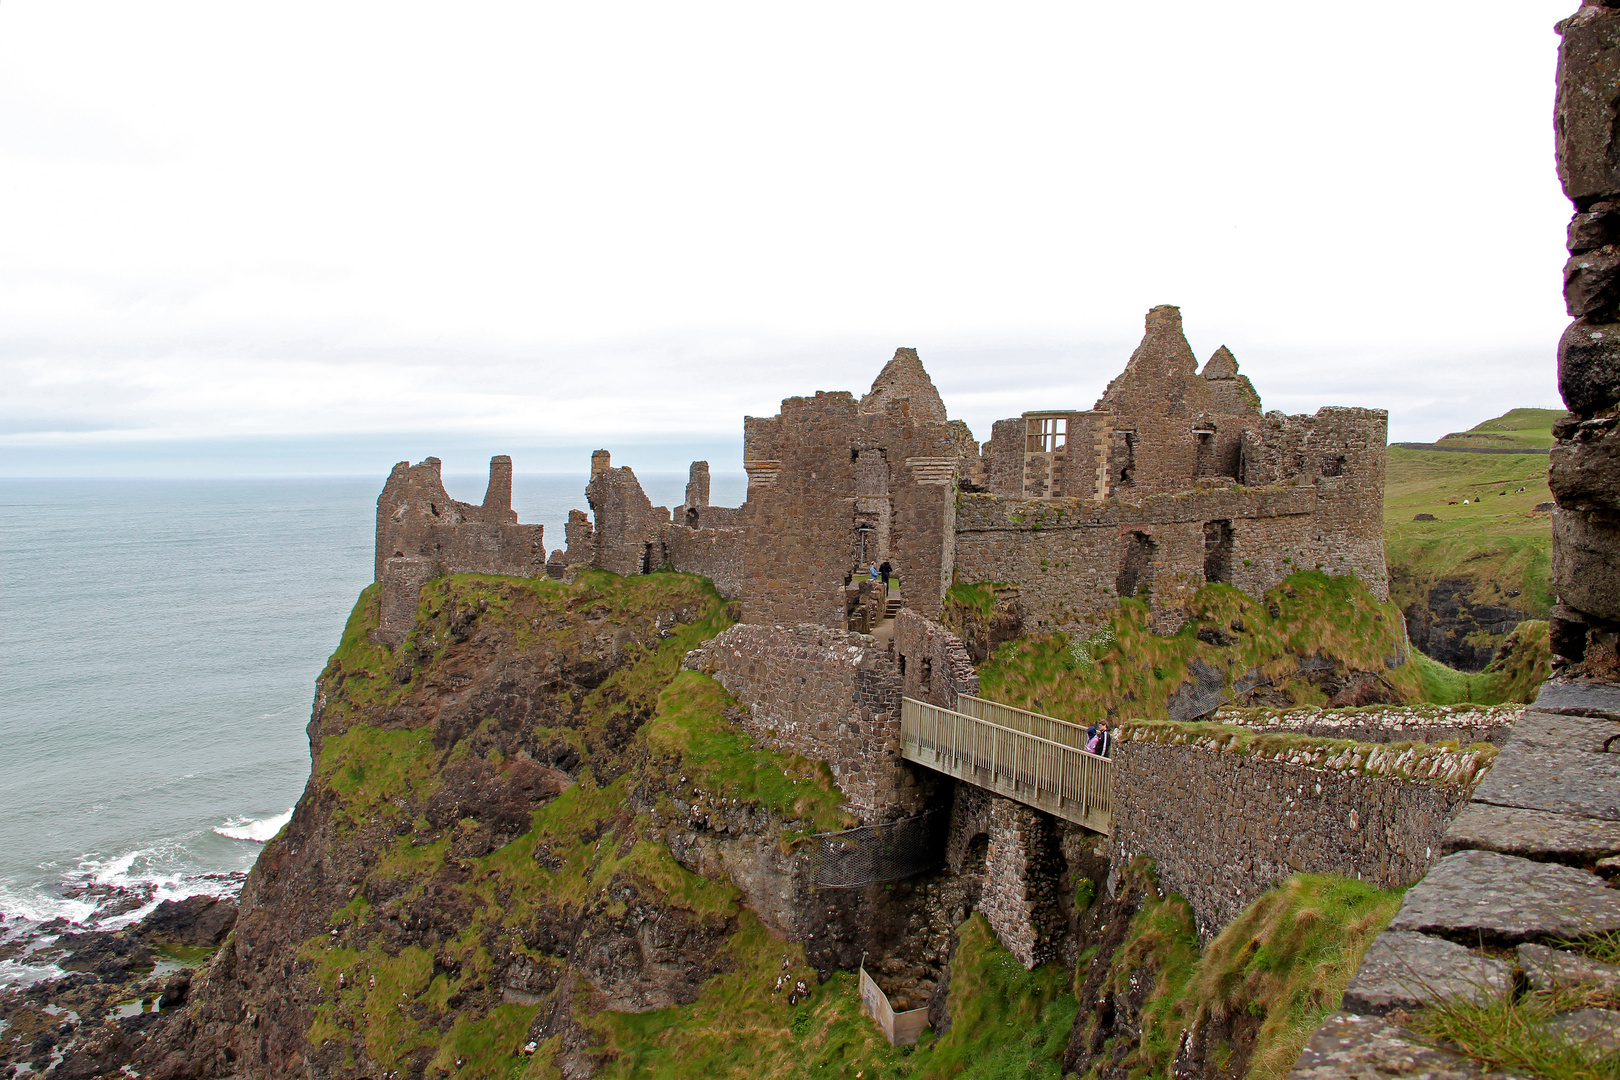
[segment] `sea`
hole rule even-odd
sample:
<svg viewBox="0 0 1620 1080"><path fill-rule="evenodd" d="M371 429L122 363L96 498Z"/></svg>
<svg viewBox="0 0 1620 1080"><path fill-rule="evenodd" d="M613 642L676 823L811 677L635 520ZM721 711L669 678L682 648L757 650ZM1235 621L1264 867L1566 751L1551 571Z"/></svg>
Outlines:
<svg viewBox="0 0 1620 1080"><path fill-rule="evenodd" d="M236 893L264 843L286 823L311 771L307 735L314 685L358 595L372 578L376 499L385 477L187 480L0 479L0 988L59 974L32 954L63 930L112 929L138 920L164 899ZM584 474L517 475L513 503L521 521L542 523L548 548L560 548L569 509L586 509ZM684 473L652 473L639 477L654 504L677 506L684 500ZM747 477L716 473L711 496L715 505L739 505ZM452 498L481 502L486 476L445 476Z"/></svg>

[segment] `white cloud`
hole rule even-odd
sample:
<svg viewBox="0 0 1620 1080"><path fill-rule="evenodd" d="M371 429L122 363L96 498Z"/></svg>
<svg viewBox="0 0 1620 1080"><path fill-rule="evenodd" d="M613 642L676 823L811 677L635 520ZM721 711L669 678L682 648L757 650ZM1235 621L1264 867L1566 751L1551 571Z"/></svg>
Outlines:
<svg viewBox="0 0 1620 1080"><path fill-rule="evenodd" d="M368 4L58 3L16 0L0 12L0 445L421 431L588 445L604 433L674 441L736 437L742 412L771 414L783 395L864 386L897 344L918 345L953 409L986 437L990 419L1060 399L1087 405L1122 364L1152 303L1179 302L1198 355L1229 344L1270 405L1298 410L1336 403L1388 406L1396 438L1430 438L1519 404L1552 405L1564 203L1550 162L1554 22L1574 0L1449 5L1376 1L1350 8L1277 2L827 6L486 4L468 8Z"/></svg>

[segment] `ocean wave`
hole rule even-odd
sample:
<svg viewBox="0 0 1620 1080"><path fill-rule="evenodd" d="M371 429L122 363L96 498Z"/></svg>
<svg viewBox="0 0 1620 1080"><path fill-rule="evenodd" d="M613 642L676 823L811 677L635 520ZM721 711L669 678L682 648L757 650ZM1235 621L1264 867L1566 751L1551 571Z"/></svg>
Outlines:
<svg viewBox="0 0 1620 1080"><path fill-rule="evenodd" d="M219 835L234 839L264 842L274 837L290 820L294 809L290 808L285 812L274 816L256 820L242 818L229 820L222 825L213 828L213 832Z"/></svg>

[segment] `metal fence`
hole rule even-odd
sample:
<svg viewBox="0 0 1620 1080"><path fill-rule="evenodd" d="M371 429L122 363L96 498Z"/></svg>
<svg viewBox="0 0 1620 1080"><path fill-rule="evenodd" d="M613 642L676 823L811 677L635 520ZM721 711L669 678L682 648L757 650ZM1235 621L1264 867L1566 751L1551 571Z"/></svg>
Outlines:
<svg viewBox="0 0 1620 1080"><path fill-rule="evenodd" d="M1083 751L1087 740L1084 728L1062 720L969 695L958 695L957 711L966 715Z"/></svg>
<svg viewBox="0 0 1620 1080"><path fill-rule="evenodd" d="M813 882L821 887L846 888L898 880L933 869L944 861L944 828L949 822L942 808L889 823L817 835L818 846L812 851Z"/></svg>
<svg viewBox="0 0 1620 1080"><path fill-rule="evenodd" d="M945 709L908 697L902 701L902 757L1106 834L1111 832L1111 764L1108 759L1083 751L1084 729L1057 719L965 696L958 702L997 718L993 719Z"/></svg>
<svg viewBox="0 0 1620 1080"><path fill-rule="evenodd" d="M912 1045L916 1043L923 1029L927 1027L927 1007L919 1008L897 1013L893 1009L887 996L866 971L863 963L860 970L859 985L862 1011L873 1018L892 1045Z"/></svg>

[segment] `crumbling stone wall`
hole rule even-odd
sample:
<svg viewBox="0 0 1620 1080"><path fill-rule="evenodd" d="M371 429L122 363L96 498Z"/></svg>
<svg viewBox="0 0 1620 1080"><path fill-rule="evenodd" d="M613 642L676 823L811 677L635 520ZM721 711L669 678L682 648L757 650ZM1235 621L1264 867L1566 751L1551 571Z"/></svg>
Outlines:
<svg viewBox="0 0 1620 1080"><path fill-rule="evenodd" d="M845 391L787 398L774 418L744 418L748 500L737 510L708 507L706 463L696 463L675 527L739 531L675 539L621 470L610 470L606 452L598 452L593 486L623 485L595 522L593 563L625 574L660 562L706 574L743 599L743 620L761 624L855 626L846 583L884 559L895 565L903 605L930 618L940 615L944 592L951 583L1003 582L1016 586L1029 629L1081 628L1103 617L1122 595L1148 598L1162 633L1180 628L1187 599L1209 580L1225 581L1258 596L1300 568L1360 576L1378 598L1388 597L1381 527L1387 415L1380 410L1329 408L1310 416L1262 415L1259 397L1224 345L1199 371L1174 306L1150 310L1142 342L1093 410L1032 413L995 423L991 440L979 448L964 423L952 421L914 349L899 349L861 399Z"/></svg>
<svg viewBox="0 0 1620 1080"><path fill-rule="evenodd" d="M1549 482L1557 504L1553 518L1553 587L1559 599L1552 618L1552 646L1555 657L1578 662L1596 645L1588 666L1601 677L1620 678L1620 658L1616 654L1616 633L1620 628L1620 423L1615 419L1620 402L1620 11L1611 0L1590 0L1557 27L1561 35L1555 115L1556 157L1560 181L1575 210L1566 235L1570 256L1563 273L1567 312L1573 319L1558 346L1559 389L1570 414L1555 425Z"/></svg>
<svg viewBox="0 0 1620 1080"><path fill-rule="evenodd" d="M979 680L966 644L943 625L903 608L894 619L894 639L897 666L904 695L950 709L956 709L958 694L979 695Z"/></svg>
<svg viewBox="0 0 1620 1080"><path fill-rule="evenodd" d="M1058 957L1071 913L1064 894L1070 852L1077 852L1080 839L1096 835L968 783L955 783L944 859L951 873L967 880L965 894L969 907L982 913L1000 942L1028 968Z"/></svg>
<svg viewBox="0 0 1620 1080"><path fill-rule="evenodd" d="M375 557L375 580L383 580L386 562L392 558L426 558L436 567L436 575L455 573L486 573L536 577L544 571L545 555L542 525L520 525L511 507L511 459L504 455L491 458L489 485L482 506L451 500L443 486L440 460L432 456L413 466L406 462L396 463L378 499Z"/></svg>
<svg viewBox="0 0 1620 1080"><path fill-rule="evenodd" d="M421 583L443 574L484 573L531 577L545 573L546 555L541 524L521 525L511 507L511 459L503 455L491 459L489 484L481 506L451 500L443 487L440 460L431 456L414 466L407 462L396 463L378 498L374 578L382 584L381 615L377 639L393 646L403 640L413 623Z"/></svg>
<svg viewBox="0 0 1620 1080"><path fill-rule="evenodd" d="M927 789L900 755L900 680L893 661L869 636L808 624L788 628L739 623L687 655L685 667L711 674L750 711L742 726L764 743L827 763L851 810L867 825L921 812Z"/></svg>
<svg viewBox="0 0 1620 1080"><path fill-rule="evenodd" d="M954 494L959 465L959 443L944 415L944 406L913 349L899 349L860 402L846 391L785 399L777 417L745 419L745 467L749 473L748 524L752 536L746 551L745 621L842 625L845 617L843 584L866 564L887 556L900 575L906 606L937 616L954 557Z"/></svg>
<svg viewBox="0 0 1620 1080"><path fill-rule="evenodd" d="M1333 575L1356 574L1381 601L1389 597L1381 536L1381 481L1378 493L1293 485L1259 487L1211 486L1184 493L1152 495L1139 501L1017 500L990 494L964 494L957 499L956 574L959 581L1016 583L1025 627L1035 631L1084 627L1107 617L1117 604L1130 548L1145 541L1148 560L1134 581L1134 595L1147 597L1153 610L1173 616L1208 579L1211 523L1225 530L1223 580L1257 598L1297 570L1320 569Z"/></svg>
<svg viewBox="0 0 1620 1080"><path fill-rule="evenodd" d="M1228 923L1268 887L1296 872L1327 873L1367 880L1384 889L1418 881L1441 854L1445 827L1471 794L1474 772L1465 770L1459 783L1368 774L1357 759L1340 767L1313 766L1263 758L1237 749L1155 742L1125 726L1114 745L1112 840L1118 866L1141 854L1154 859L1162 886L1189 899L1202 934L1209 935Z"/></svg>
<svg viewBox="0 0 1620 1080"><path fill-rule="evenodd" d="M955 569L958 582L1014 582L1031 629L1080 628L1107 615L1121 595L1147 596L1162 630L1177 629L1186 600L1207 581L1220 579L1258 597L1296 570L1318 568L1335 575L1355 573L1382 599L1389 589L1381 534L1387 416L1382 410L1325 408L1310 416L1261 415L1259 396L1223 345L1199 372L1175 307L1163 306L1148 312L1144 339L1091 412L1042 412L997 422L984 452L988 493L966 493L957 503ZM1032 424L1051 419L1066 423L1066 446L1042 451L1028 435Z"/></svg>

